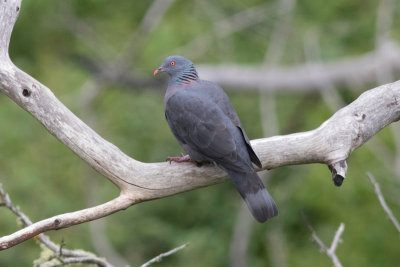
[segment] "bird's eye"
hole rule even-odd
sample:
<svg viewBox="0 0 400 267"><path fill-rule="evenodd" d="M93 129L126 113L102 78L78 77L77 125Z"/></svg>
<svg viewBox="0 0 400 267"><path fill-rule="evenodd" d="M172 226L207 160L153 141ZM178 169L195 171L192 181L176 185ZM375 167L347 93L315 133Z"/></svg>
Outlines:
<svg viewBox="0 0 400 267"><path fill-rule="evenodd" d="M175 61L171 61L170 64L170 66L175 66L176 62Z"/></svg>

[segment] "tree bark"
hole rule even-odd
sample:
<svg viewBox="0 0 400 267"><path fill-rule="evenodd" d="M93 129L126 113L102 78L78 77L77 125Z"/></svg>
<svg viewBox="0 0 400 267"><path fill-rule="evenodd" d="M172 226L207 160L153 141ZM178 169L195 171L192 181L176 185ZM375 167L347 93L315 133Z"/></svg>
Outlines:
<svg viewBox="0 0 400 267"><path fill-rule="evenodd" d="M33 224L8 236L0 237L0 249L6 249L43 232L67 227L99 218L143 201L159 198L221 182L226 179L226 175L222 170L210 165L199 168L190 163L143 163L128 156L119 150L116 146L105 140L76 116L55 97L51 90L15 66L9 58L8 49L11 33L19 12L21 0L7 0L0 4L0 90L39 121L48 131L99 172L120 188L121 193L119 197L101 205L83 210L56 216ZM336 185L340 185L346 173L347 167L346 160L352 151L359 147L384 127L400 119L400 82L395 82L365 92L351 104L341 109L315 130L288 135L253 140L252 144L263 165L263 169L270 169L285 165L313 163L325 163L330 167Z"/></svg>

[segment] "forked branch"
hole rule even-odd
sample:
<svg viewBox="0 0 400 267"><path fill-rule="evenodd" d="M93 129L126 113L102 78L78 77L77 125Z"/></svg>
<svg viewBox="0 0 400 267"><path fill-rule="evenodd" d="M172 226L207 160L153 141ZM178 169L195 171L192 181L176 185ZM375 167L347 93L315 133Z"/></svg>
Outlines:
<svg viewBox="0 0 400 267"><path fill-rule="evenodd" d="M345 226L344 223L341 223L335 234L330 247L328 248L321 240L309 222L306 222L309 229L312 235L312 238L315 243L320 247L320 251L325 254L330 258L332 262L335 267L342 267L342 265L339 259L336 254L336 249L338 244L341 240L340 238L344 231Z"/></svg>

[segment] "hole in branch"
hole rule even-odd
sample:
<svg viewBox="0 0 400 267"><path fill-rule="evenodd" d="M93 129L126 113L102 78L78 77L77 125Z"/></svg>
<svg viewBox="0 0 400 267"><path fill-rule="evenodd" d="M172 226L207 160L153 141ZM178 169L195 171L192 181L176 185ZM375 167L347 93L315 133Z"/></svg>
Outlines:
<svg viewBox="0 0 400 267"><path fill-rule="evenodd" d="M16 8L17 13L20 9L20 7L18 5Z"/></svg>
<svg viewBox="0 0 400 267"><path fill-rule="evenodd" d="M24 95L22 96L29 97L31 95L31 91L27 89L23 89L22 94Z"/></svg>

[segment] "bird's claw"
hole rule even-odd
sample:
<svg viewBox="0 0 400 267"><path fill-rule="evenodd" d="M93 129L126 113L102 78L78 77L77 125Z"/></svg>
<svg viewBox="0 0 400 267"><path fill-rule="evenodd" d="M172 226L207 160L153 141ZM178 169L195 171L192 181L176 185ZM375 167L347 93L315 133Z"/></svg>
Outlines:
<svg viewBox="0 0 400 267"><path fill-rule="evenodd" d="M175 162L179 163L186 162L195 162L195 161L191 159L189 155L185 155L182 153L180 157L167 157L166 160L167 162L168 160L171 165L171 162Z"/></svg>

